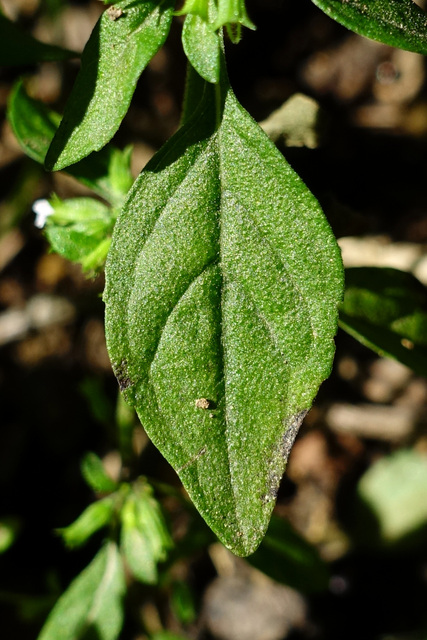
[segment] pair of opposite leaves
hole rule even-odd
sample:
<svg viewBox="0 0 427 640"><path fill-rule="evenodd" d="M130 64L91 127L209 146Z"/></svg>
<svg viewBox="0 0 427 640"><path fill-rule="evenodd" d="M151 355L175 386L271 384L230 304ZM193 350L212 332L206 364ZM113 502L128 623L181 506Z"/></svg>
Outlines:
<svg viewBox="0 0 427 640"><path fill-rule="evenodd" d="M342 266L338 246L315 198L236 99L223 69L220 82L215 85L193 78L194 86L200 88L200 99L191 118L155 156L135 182L117 222L106 267L106 337L113 368L127 400L134 405L150 438L176 470L200 513L226 546L241 556L253 553L265 534L281 478L294 437L322 381L329 375L334 349L338 304L342 296ZM88 122L98 113L97 149L111 137L112 125L102 117L102 98L110 110L117 108L119 120L133 90L132 81L115 94L105 89L101 100L102 81L93 83L95 77L78 80L46 160L54 170L76 161L73 149L81 144L80 157L85 154L91 137L83 135ZM96 55L97 40L92 37L82 57L82 67ZM147 32L149 54L160 45L159 33ZM105 78L107 60L101 55L96 78ZM127 64L137 70L136 57L148 58L137 51ZM97 32L105 48L110 28L107 22L107 35ZM121 56L125 56L125 44L120 43ZM165 19L161 38L168 30ZM79 94L86 98L77 105Z"/></svg>

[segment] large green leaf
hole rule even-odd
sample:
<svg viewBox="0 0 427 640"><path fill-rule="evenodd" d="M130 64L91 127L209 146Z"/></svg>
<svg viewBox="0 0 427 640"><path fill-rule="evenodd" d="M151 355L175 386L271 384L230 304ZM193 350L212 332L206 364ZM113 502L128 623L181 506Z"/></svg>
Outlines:
<svg viewBox="0 0 427 640"><path fill-rule="evenodd" d="M134 405L149 436L178 473L199 511L224 544L240 555L251 554L264 536L292 442L322 380L329 374L333 356L338 304L342 293L342 269L339 249L316 200L254 121L239 104L225 80L221 85L204 85L204 96L194 117L161 149L137 180L117 222L106 269L106 334L112 365L127 401Z"/></svg>
<svg viewBox="0 0 427 640"><path fill-rule="evenodd" d="M427 290L412 274L389 268L363 267L346 269L346 289L343 303L340 312L340 326L348 333L380 355L391 357L401 362L423 376L427 376Z"/></svg>
<svg viewBox="0 0 427 640"><path fill-rule="evenodd" d="M316 5L332 18L346 27L359 34L386 44L427 55L427 14L412 0L312 0Z"/></svg>
<svg viewBox="0 0 427 640"><path fill-rule="evenodd" d="M37 162L43 164L50 144L56 132L61 119L60 115L47 107L44 103L29 97L21 80L15 86L10 96L8 108L8 118L14 133L20 145L26 154ZM130 170L130 149L121 150L109 145L99 152L94 153L67 169L68 173L114 205L120 205L132 182L132 176Z"/></svg>
<svg viewBox="0 0 427 640"><path fill-rule="evenodd" d="M50 170L61 169L80 160L93 151L99 150L113 137L127 111L139 77L144 69L163 43L169 31L172 16L173 0L149 0L142 2L135 0L123 0L104 12L94 29L82 55L82 65L65 108L64 116L46 157L46 168Z"/></svg>
<svg viewBox="0 0 427 640"><path fill-rule="evenodd" d="M119 635L123 621L123 606L122 602L126 588L124 574L120 556L116 545L112 542L106 544L100 551L88 567L74 580L66 591L60 598L51 612L37 640L81 640L94 637L98 640L116 640Z"/></svg>
<svg viewBox="0 0 427 640"><path fill-rule="evenodd" d="M18 66L33 65L39 62L69 59L69 58L78 56L78 54L65 49L38 41L29 34L23 31L0 13L0 67L9 66Z"/></svg>

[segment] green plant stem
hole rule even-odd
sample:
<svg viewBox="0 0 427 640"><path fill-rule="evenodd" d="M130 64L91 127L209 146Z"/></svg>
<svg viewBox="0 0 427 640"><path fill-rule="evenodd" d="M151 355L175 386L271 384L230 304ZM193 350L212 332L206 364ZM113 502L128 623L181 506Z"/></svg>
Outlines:
<svg viewBox="0 0 427 640"><path fill-rule="evenodd" d="M195 111L203 96L206 83L195 70L189 62L187 66L186 82L184 96L181 118L181 126L183 126L191 117Z"/></svg>

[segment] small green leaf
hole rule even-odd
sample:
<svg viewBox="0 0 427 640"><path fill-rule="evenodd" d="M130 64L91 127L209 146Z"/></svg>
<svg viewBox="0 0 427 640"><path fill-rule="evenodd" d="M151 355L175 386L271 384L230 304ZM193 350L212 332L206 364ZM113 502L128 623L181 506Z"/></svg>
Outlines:
<svg viewBox="0 0 427 640"><path fill-rule="evenodd" d="M109 541L99 552L90 564L71 584L60 598L51 612L37 640L82 640L86 638L95 637L99 640L116 640L119 635L123 621L123 606L122 601L126 590L125 579L120 555L115 544Z"/></svg>
<svg viewBox="0 0 427 640"><path fill-rule="evenodd" d="M97 493L109 493L115 491L117 488L117 484L108 476L100 459L95 453L90 452L86 454L81 463L81 472L83 477L89 486Z"/></svg>
<svg viewBox="0 0 427 640"><path fill-rule="evenodd" d="M73 523L66 527L57 530L57 532L63 539L66 545L71 548L82 546L95 533L102 528L109 524L114 513L114 506L115 502L113 498L110 497L97 501L87 507L83 512Z"/></svg>
<svg viewBox="0 0 427 640"><path fill-rule="evenodd" d="M207 22L209 19L209 8L210 0L186 0L181 10L175 12L175 15L183 15L190 14L199 16L202 19Z"/></svg>
<svg viewBox="0 0 427 640"><path fill-rule="evenodd" d="M142 487L136 487L136 492L129 494L121 511L122 525L121 546L130 569L136 578L145 583L154 584L158 581L157 563L166 559L166 551L173 545L161 512L159 503L150 495L149 489L146 485Z"/></svg>
<svg viewBox="0 0 427 640"><path fill-rule="evenodd" d="M49 202L52 208L52 212L46 219L45 230L46 236L53 250L70 261L80 263L85 271L97 271L104 265L110 244L110 240L115 220L110 209L104 204L92 198L74 198L63 201L54 195ZM46 201L38 201L34 205L35 210Z"/></svg>
<svg viewBox="0 0 427 640"><path fill-rule="evenodd" d="M338 304L342 294L342 267L339 249L318 203L259 127L240 106L226 81L219 85L205 85L204 98L194 116L156 155L135 183L115 227L106 270L106 339L115 374L128 402L134 405L150 438L177 471L197 508L221 540L237 554L248 555L255 550L265 533L293 439L322 381L328 376L333 358Z"/></svg>
<svg viewBox="0 0 427 640"><path fill-rule="evenodd" d="M212 83L218 83L220 75L220 42L219 37L213 30L211 26L197 15L188 14L183 27L182 35L183 47L186 55L191 64L201 77Z"/></svg>
<svg viewBox="0 0 427 640"><path fill-rule="evenodd" d="M246 11L245 0L218 0L217 9L217 15L213 27L216 30L224 26L226 27L229 37L233 43L238 43L241 38L241 25L253 30L257 29L249 18Z"/></svg>
<svg viewBox="0 0 427 640"><path fill-rule="evenodd" d="M27 155L43 165L47 151L61 120L61 116L48 108L45 104L29 97L24 88L22 81L18 81L15 86L10 97L8 111L8 118L14 133L21 147ZM129 147L121 151L110 144L100 152L95 153L66 169L68 173L94 191L114 206L120 206L133 180L130 171L130 151Z"/></svg>
<svg viewBox="0 0 427 640"><path fill-rule="evenodd" d="M89 234L93 234L109 225L111 227L111 217L110 209L102 202L90 197L81 197L62 200L57 196L53 196L50 201L53 210L51 215L47 219L47 224L64 225L74 224Z"/></svg>
<svg viewBox="0 0 427 640"><path fill-rule="evenodd" d="M346 269L346 287L344 299L340 311L340 327L363 344L383 356L394 358L423 376L427 376L427 290L415 277L408 273L390 268L363 267Z"/></svg>
<svg viewBox="0 0 427 640"><path fill-rule="evenodd" d="M135 496L131 496L126 501L123 507L121 515L122 520L121 539L121 549L132 573L138 581L148 584L155 584L158 578L157 567L157 563L150 542L145 533L137 527L135 509L136 511Z"/></svg>
<svg viewBox="0 0 427 640"><path fill-rule="evenodd" d="M427 475L427 456L412 450L402 450L379 460L365 472L358 484L358 495L369 508L376 518L382 541L389 544L397 542L421 529L425 530L427 526L427 502L426 497Z"/></svg>
<svg viewBox="0 0 427 640"><path fill-rule="evenodd" d="M144 492L137 492L136 513L137 525L141 531L143 531L150 543L152 549L157 561L162 561L166 559L167 552L173 545L159 502L151 495L151 490L148 495Z"/></svg>
<svg viewBox="0 0 427 640"><path fill-rule="evenodd" d="M22 31L15 24L0 13L0 67L11 66L20 66L33 65L39 62L63 60L75 57L79 57L77 53L58 47L40 42L27 33Z"/></svg>
<svg viewBox="0 0 427 640"><path fill-rule="evenodd" d="M43 164L47 150L60 122L60 115L50 109L41 102L30 98L26 92L22 81L18 81L15 85L10 95L8 109L8 118L14 133L21 147L27 155L37 162Z"/></svg>
<svg viewBox="0 0 427 640"><path fill-rule="evenodd" d="M305 593L321 592L327 589L329 581L329 573L325 564L321 559L316 549L296 532L287 521L273 516L265 538L255 553L248 559L251 564L273 579Z"/></svg>
<svg viewBox="0 0 427 640"><path fill-rule="evenodd" d="M84 272L90 275L95 275L101 271L104 267L111 243L111 238L109 237L99 242L93 250L85 255L80 261L80 263Z"/></svg>
<svg viewBox="0 0 427 640"><path fill-rule="evenodd" d="M130 170L132 151L132 146L130 145L121 150L111 146L111 155L109 163L109 171L108 173L113 193L117 194L119 198L119 204L122 204L122 199L124 195L126 195L133 182L133 178Z"/></svg>
<svg viewBox="0 0 427 640"><path fill-rule="evenodd" d="M149 541L156 560L163 561L166 557L167 550L172 547L172 542L158 501L153 497L151 488L145 483L134 486L135 494L135 519L136 525Z"/></svg>
<svg viewBox="0 0 427 640"><path fill-rule="evenodd" d="M240 24L250 29L254 30L256 27L249 18L246 11L245 0L218 0L218 5L217 25L222 26L228 24Z"/></svg>
<svg viewBox="0 0 427 640"><path fill-rule="evenodd" d="M316 5L332 18L346 27L361 35L384 43L392 46L427 55L427 14L412 0L312 0Z"/></svg>
<svg viewBox="0 0 427 640"><path fill-rule="evenodd" d="M63 119L48 151L45 162L46 168L50 170L58 170L77 162L91 153L100 149L113 137L127 111L140 75L165 40L170 28L173 10L173 0L136 2L132 0L123 0L114 5L115 10L123 12L116 19L112 18L113 14L106 9L94 29L82 55L82 65L69 99L66 105Z"/></svg>

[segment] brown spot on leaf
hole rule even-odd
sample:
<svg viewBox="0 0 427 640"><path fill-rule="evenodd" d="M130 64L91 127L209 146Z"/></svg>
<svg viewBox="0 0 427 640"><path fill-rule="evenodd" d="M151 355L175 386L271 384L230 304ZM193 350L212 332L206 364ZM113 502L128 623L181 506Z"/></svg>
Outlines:
<svg viewBox="0 0 427 640"><path fill-rule="evenodd" d="M206 398L199 398L195 400L195 407L199 409L203 409L205 410L210 409L214 409L215 408L215 404L213 401Z"/></svg>
<svg viewBox="0 0 427 640"><path fill-rule="evenodd" d="M282 439L281 450L282 456L287 463L291 450L300 427L304 419L308 412L308 410L303 410L297 414L293 417L292 421L286 430L284 434Z"/></svg>
<svg viewBox="0 0 427 640"><path fill-rule="evenodd" d="M203 446L192 458L183 465L177 469L176 470L178 473L192 465L199 460L199 458L206 454L207 450L207 446Z"/></svg>
<svg viewBox="0 0 427 640"><path fill-rule="evenodd" d="M122 17L124 13L122 9L112 6L110 6L107 10L107 14L110 19L110 20L115 21L121 17Z"/></svg>
<svg viewBox="0 0 427 640"><path fill-rule="evenodd" d="M270 469L267 479L266 492L261 495L261 500L264 505L275 500L276 500L281 480L281 474L278 470L280 469L280 458L286 464L299 429L308 411L304 410L293 416L283 436L278 448L269 463Z"/></svg>
<svg viewBox="0 0 427 640"><path fill-rule="evenodd" d="M119 385L120 390L123 391L133 385L133 383L131 379L128 374L127 360L123 359L119 366L114 366L114 372Z"/></svg>

